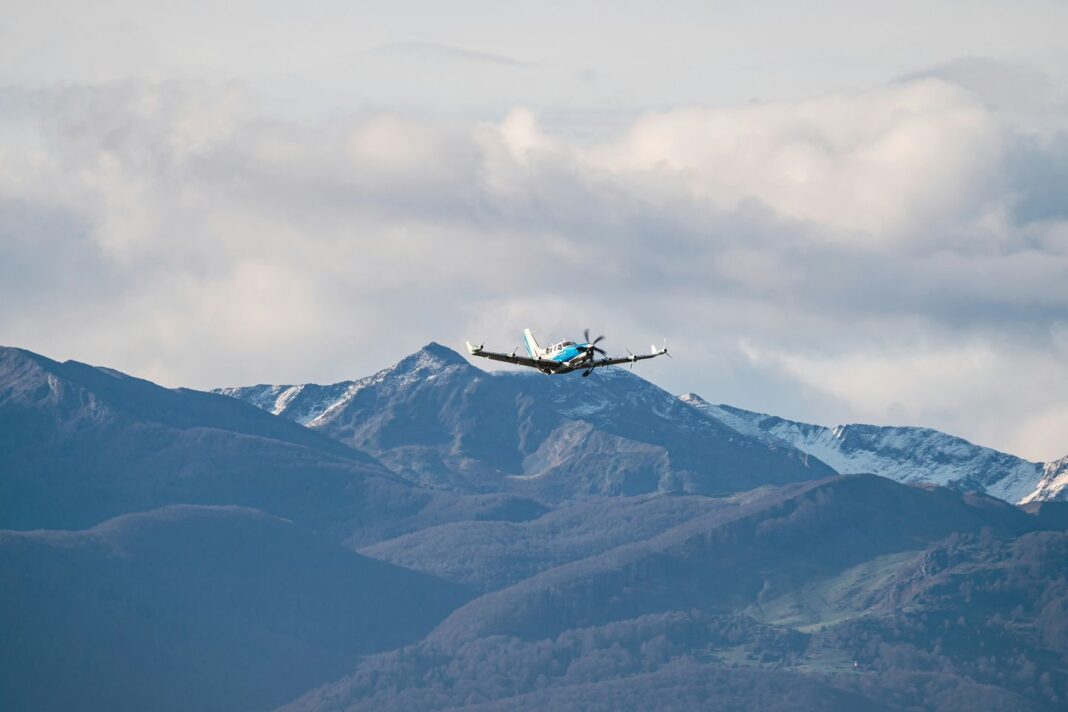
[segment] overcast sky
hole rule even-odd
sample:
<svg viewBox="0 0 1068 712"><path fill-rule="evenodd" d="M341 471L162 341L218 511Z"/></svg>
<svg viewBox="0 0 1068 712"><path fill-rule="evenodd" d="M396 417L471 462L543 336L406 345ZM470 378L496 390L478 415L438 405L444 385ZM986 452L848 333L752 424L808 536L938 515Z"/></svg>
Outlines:
<svg viewBox="0 0 1068 712"><path fill-rule="evenodd" d="M672 391L827 425L854 421L931 426L1039 461L1068 454L1068 19L1064 2L722 3L409 3L377 3L5 3L0 21L0 343L109 366L176 387L334 381L367 375L433 340L460 350L467 339L510 352L528 325L546 341L604 332L609 350L644 349L666 338L675 358L642 363L641 374Z"/></svg>

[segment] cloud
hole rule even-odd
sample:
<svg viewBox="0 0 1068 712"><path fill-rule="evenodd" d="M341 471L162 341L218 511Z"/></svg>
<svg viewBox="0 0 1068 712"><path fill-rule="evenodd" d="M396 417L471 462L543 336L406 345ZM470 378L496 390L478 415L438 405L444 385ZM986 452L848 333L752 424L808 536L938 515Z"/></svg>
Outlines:
<svg viewBox="0 0 1068 712"><path fill-rule="evenodd" d="M990 172L998 166L1002 137L986 111L966 92L947 81L923 80L853 95L844 95L795 103L773 103L727 109L669 112L640 119L619 143L597 150L593 161L612 170L678 181L696 198L726 210L747 199L759 200L784 217L817 222L849 239L900 234L926 223L956 221L984 200Z"/></svg>
<svg viewBox="0 0 1068 712"><path fill-rule="evenodd" d="M35 90L5 89L0 116L0 333L3 342L116 367L176 385L204 387L252 382L330 381L366 374L433 339L458 346L467 338L509 350L523 326L537 326L547 338L577 334L586 326L609 334L611 347L639 349L669 336L676 361L644 364L644 374L679 392L694 390L711 399L821 421L869 420L923 423L1041 459L1068 452L1061 427L1068 374L1068 225L1045 178L1067 170L1064 132L1035 133L1018 128L968 88L937 76L802 101L657 112L638 118L617 136L591 143L548 130L531 110L518 109L493 121L442 121L394 111L368 111L300 121L264 109L247 85L140 81Z"/></svg>
<svg viewBox="0 0 1068 712"><path fill-rule="evenodd" d="M814 393L838 401L839 409L853 413L864 421L885 424L925 424L953 418L977 439L1006 448L1016 439L1031 451L1040 451L1039 440L1057 445L1066 431L1055 432L1057 425L1065 423L1063 393L1068 392L1068 374L1060 366L1068 357L1068 342L1062 333L1044 350L979 338L937 342L929 337L924 345L910 339L907 345L886 344L883 348L862 347L836 354L765 351L747 344L742 346L751 360L780 369ZM1026 401L1031 405L1015 418L1005 418L1005 403Z"/></svg>

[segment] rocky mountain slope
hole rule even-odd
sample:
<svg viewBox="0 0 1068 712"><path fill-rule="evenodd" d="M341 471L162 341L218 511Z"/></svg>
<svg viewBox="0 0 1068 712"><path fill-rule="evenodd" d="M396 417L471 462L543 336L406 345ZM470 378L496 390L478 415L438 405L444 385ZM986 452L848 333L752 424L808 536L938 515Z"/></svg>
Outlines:
<svg viewBox="0 0 1068 712"><path fill-rule="evenodd" d="M605 369L589 379L554 378L531 372L483 372L450 349L433 343L393 366L365 379L326 386L259 386L221 389L216 391L259 406L376 456L396 473L412 482L470 492L513 492L529 494L550 502L591 495L634 495L662 491L719 494L822 477L832 473L832 469L792 447L750 437L698 413L658 387L622 369Z"/></svg>

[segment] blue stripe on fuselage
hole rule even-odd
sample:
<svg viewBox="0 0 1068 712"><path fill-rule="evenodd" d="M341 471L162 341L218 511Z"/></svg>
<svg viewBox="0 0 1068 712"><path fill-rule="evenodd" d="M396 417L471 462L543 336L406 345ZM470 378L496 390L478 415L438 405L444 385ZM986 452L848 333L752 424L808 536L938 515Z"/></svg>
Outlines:
<svg viewBox="0 0 1068 712"><path fill-rule="evenodd" d="M571 360L583 353L585 351L575 346L570 346L551 356L551 360L558 362L566 362Z"/></svg>

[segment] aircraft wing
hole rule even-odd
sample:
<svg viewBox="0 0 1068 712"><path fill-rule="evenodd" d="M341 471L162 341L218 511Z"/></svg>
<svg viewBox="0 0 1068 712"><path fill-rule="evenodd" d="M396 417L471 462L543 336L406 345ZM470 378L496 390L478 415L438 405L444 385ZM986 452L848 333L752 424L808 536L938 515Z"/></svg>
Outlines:
<svg viewBox="0 0 1068 712"><path fill-rule="evenodd" d="M654 346L649 354L644 354L636 355L632 354L626 357L612 357L604 358L593 363L591 368L619 365L628 363L632 364L638 361L654 358L661 355L669 355L666 348L658 349Z"/></svg>
<svg viewBox="0 0 1068 712"><path fill-rule="evenodd" d="M475 346L469 343L467 345L468 351L471 355L486 358L491 360L505 362L535 368L541 370L557 370L561 364L557 362L547 359L535 359L524 356L519 356L514 353L509 354L487 351L480 346Z"/></svg>

